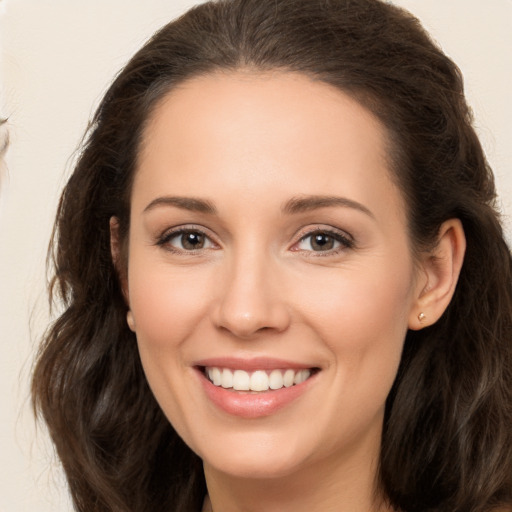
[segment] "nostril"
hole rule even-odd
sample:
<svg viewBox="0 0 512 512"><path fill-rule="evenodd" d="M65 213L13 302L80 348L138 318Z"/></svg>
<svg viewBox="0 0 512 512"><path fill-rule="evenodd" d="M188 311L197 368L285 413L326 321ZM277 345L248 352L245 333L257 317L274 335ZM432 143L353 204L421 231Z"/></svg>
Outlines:
<svg viewBox="0 0 512 512"><path fill-rule="evenodd" d="M260 263L251 258L253 264L245 257L242 264L235 264L231 270L232 274L227 276L223 286L219 290L218 301L212 311L212 318L217 328L228 331L233 335L242 339L248 339L258 334L267 333L271 331L282 332L289 326L290 317L286 301L283 297L282 291L283 287L279 287L277 282L270 282L270 277L266 269L262 269Z"/></svg>
<svg viewBox="0 0 512 512"><path fill-rule="evenodd" d="M219 315L217 324L217 328L241 339L250 339L263 334L267 334L283 332L289 326L289 319L285 313L269 312L260 312L260 314L252 314L246 313L238 315L231 313Z"/></svg>

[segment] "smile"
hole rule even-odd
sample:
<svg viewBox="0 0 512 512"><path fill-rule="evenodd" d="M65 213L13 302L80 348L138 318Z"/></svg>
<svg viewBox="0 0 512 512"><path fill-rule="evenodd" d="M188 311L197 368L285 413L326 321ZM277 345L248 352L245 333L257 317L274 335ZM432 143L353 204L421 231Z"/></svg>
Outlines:
<svg viewBox="0 0 512 512"><path fill-rule="evenodd" d="M284 388L288 388L302 383L308 379L313 373L314 369L287 369L259 370L251 372L239 369L233 370L233 369L217 367L204 367L204 374L214 386L240 391L265 392L271 390L278 390Z"/></svg>

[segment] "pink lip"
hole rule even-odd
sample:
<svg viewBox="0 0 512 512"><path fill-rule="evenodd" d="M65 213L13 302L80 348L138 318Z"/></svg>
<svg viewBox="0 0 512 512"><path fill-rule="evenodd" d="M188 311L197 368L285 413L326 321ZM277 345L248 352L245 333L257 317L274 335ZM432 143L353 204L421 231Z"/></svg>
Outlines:
<svg viewBox="0 0 512 512"><path fill-rule="evenodd" d="M219 357L215 358L210 358L194 362L194 366L227 368L234 369L240 369L249 372L259 370L288 369L296 369L294 370L311 368L311 365L288 361L280 359L264 357L259 357L247 359L228 357Z"/></svg>
<svg viewBox="0 0 512 512"><path fill-rule="evenodd" d="M312 367L302 364L292 363L282 360L263 358L257 358L249 360L243 360L232 358L215 358L198 362L196 366L198 377L208 399L217 407L228 414L247 419L253 419L272 415L302 396L316 380L317 374L312 375L309 379L300 384L285 388L257 393L236 391L213 385L203 372L201 367L213 367L242 369L246 371L281 369L300 369Z"/></svg>

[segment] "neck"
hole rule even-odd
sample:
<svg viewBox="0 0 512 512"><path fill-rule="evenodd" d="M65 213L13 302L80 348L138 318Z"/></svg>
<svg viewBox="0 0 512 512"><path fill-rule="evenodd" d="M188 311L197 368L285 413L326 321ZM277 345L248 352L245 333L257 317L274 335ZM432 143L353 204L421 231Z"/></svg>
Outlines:
<svg viewBox="0 0 512 512"><path fill-rule="evenodd" d="M206 463L204 465L205 475L213 512L281 512L391 512L378 489L377 478L377 457L346 456L340 457L340 454L333 454L330 458L283 476L268 478L243 478L221 472Z"/></svg>

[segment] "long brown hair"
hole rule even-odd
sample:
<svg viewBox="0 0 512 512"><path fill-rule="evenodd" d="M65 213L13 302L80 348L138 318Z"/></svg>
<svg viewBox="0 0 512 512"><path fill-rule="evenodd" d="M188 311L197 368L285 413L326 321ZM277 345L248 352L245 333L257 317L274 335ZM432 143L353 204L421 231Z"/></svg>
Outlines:
<svg viewBox="0 0 512 512"><path fill-rule="evenodd" d="M496 210L493 176L474 131L459 70L428 37L417 20L404 10L379 0L220 0L200 5L156 33L119 74L97 109L77 164L60 200L51 249L54 270L50 293L64 305L64 311L44 336L33 378L33 404L47 424L65 470L76 509L85 512L198 511L206 489L200 460L179 438L159 408L148 387L138 355L135 337L125 324L126 307L110 252L109 218L119 218L121 239L125 239L129 229L130 192L140 141L147 120L160 99L180 81L220 69L291 70L328 83L349 94L376 115L388 130L393 174L407 201L410 236L416 252L432 246L442 222L453 217L462 220L467 240L467 252L456 293L445 315L433 326L407 335L400 368L386 407L380 465L380 484L392 507L409 512L483 512L512 499L512 263Z"/></svg>

